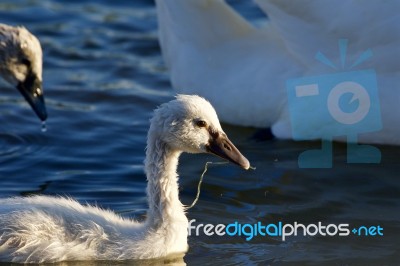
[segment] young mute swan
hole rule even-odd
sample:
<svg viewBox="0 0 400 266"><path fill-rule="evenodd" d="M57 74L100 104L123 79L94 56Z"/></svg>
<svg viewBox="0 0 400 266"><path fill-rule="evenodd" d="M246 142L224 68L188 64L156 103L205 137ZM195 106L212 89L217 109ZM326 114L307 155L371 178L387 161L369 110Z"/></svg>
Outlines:
<svg viewBox="0 0 400 266"><path fill-rule="evenodd" d="M16 87L26 100L39 118L43 121L47 119L47 114L43 95L42 80L42 51L40 43L36 37L23 27L14 27L3 24L0 24L0 75L8 82Z"/></svg>
<svg viewBox="0 0 400 266"><path fill-rule="evenodd" d="M141 223L121 217L110 211L91 206L84 206L71 199L44 196L8 198L0 200L0 261L28 263L51 262L70 260L113 260L157 258L176 253L183 253L187 251L187 231L188 221L185 215L185 209L178 197L178 177L176 172L181 152L196 153L211 153L228 160L247 170L250 166L249 162L230 141L222 129L215 111L209 102L199 96L179 95L176 99L160 106L155 112L148 132L145 168L148 183L147 192L149 208L145 222Z"/></svg>

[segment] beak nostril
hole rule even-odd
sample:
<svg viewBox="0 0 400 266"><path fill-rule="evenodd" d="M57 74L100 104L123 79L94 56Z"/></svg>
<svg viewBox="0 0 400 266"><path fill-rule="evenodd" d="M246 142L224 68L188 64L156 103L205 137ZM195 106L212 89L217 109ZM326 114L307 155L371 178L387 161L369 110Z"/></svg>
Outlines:
<svg viewBox="0 0 400 266"><path fill-rule="evenodd" d="M212 133L216 132L210 130L210 137L208 142L206 146L206 151L210 153L214 154L222 158L230 161L238 165L247 170L250 166L249 162L240 152L224 133L219 133L219 137L215 138Z"/></svg>
<svg viewBox="0 0 400 266"><path fill-rule="evenodd" d="M233 149L230 147L231 146L226 143L224 143L224 148L230 151Z"/></svg>

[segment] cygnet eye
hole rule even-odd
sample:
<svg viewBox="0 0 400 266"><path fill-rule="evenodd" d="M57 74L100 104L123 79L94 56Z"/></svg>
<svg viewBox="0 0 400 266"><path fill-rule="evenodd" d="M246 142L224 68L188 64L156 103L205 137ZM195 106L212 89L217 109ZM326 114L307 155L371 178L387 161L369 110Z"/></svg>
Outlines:
<svg viewBox="0 0 400 266"><path fill-rule="evenodd" d="M21 62L22 64L29 68L31 65L31 63L28 59L24 58L21 60Z"/></svg>
<svg viewBox="0 0 400 266"><path fill-rule="evenodd" d="M207 125L207 123L203 120L200 120L196 121L196 126L201 127L206 127Z"/></svg>

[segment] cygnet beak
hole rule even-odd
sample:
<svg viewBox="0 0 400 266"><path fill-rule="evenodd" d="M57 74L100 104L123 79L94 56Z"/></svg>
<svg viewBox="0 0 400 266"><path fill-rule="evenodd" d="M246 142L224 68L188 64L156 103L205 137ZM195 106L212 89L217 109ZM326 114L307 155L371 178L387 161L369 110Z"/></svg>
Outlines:
<svg viewBox="0 0 400 266"><path fill-rule="evenodd" d="M249 161L245 158L224 133L220 133L209 129L209 132L211 137L208 144L206 147L207 152L214 154L220 157L240 166L247 171L249 169L250 165Z"/></svg>
<svg viewBox="0 0 400 266"><path fill-rule="evenodd" d="M25 81L21 82L17 85L17 88L34 111L41 121L45 121L47 118L47 113L44 98L43 96L42 83L35 74L29 73Z"/></svg>

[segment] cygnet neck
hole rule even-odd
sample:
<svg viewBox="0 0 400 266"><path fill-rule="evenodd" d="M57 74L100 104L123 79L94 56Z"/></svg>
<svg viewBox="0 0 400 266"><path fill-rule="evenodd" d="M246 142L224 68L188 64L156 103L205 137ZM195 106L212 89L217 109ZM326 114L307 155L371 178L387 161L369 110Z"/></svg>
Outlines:
<svg viewBox="0 0 400 266"><path fill-rule="evenodd" d="M164 234L168 235L179 234L180 237L187 238L187 219L184 212L184 208L179 199L178 180L177 169L179 156L181 152L173 149L159 138L150 134L148 138L145 165L148 185L147 186L147 193L149 208L147 215L147 226L156 231L162 230ZM176 235L171 238L179 237Z"/></svg>

